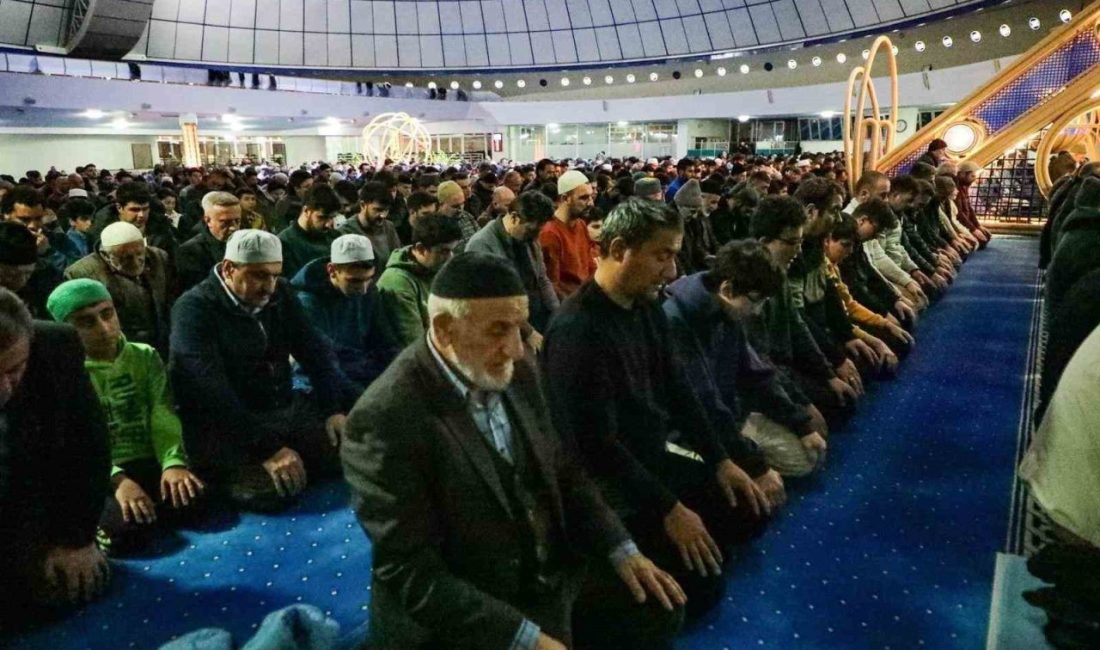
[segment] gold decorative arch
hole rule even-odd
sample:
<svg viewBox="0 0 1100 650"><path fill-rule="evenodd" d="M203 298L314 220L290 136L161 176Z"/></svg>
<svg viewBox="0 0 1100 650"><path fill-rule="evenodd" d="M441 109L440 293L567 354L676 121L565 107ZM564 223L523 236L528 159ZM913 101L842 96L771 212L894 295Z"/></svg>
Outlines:
<svg viewBox="0 0 1100 650"><path fill-rule="evenodd" d="M386 159L405 162L412 161L426 161L431 155L431 137L421 121L404 112L382 113L371 120L361 131L365 159L380 168Z"/></svg>
<svg viewBox="0 0 1100 650"><path fill-rule="evenodd" d="M1049 173L1049 165L1052 153L1057 151L1078 149L1088 159L1093 161L1100 160L1100 98L1091 97L1074 105L1053 122L1041 139L1037 147L1034 171L1039 191L1048 198L1054 182Z"/></svg>
<svg viewBox="0 0 1100 650"><path fill-rule="evenodd" d="M887 36L878 36L870 49L865 65L855 67L849 76L844 106L843 139L849 177L850 190L854 192L855 186L865 168L875 169L878 163L894 146L898 116L898 78L897 65L892 43ZM871 75L876 56L884 47L886 55L891 94L889 118L883 119L876 91ZM873 116L865 117L866 106L869 99ZM854 113L852 104L857 84L859 88Z"/></svg>

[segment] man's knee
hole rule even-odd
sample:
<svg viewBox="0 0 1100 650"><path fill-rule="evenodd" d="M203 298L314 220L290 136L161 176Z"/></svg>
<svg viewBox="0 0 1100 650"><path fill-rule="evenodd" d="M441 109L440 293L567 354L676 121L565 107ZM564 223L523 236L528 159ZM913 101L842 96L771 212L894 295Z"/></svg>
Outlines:
<svg viewBox="0 0 1100 650"><path fill-rule="evenodd" d="M231 503L242 510L263 513L275 513L284 510L296 501L296 497L281 495L270 477L262 467L254 466L233 472L225 476L221 490Z"/></svg>

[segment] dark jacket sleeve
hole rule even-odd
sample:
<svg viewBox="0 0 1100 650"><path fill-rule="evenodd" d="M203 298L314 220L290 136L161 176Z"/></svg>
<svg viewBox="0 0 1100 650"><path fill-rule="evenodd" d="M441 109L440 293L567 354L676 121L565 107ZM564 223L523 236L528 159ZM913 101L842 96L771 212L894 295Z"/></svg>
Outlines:
<svg viewBox="0 0 1100 650"><path fill-rule="evenodd" d="M361 524L372 541L374 580L387 588L385 597L393 596L401 610L423 627L443 634L456 646L508 650L524 618L514 607L483 592L450 571L442 556L443 524L431 502L431 486L437 479L426 465L432 454L426 444L430 437L411 425L407 412L381 405L384 399L372 400L368 395L352 410L341 450L345 476L351 488L354 506Z"/></svg>
<svg viewBox="0 0 1100 650"><path fill-rule="evenodd" d="M584 315L561 314L551 324L544 343L542 366L554 425L566 444L574 445L592 476L619 484L621 493L630 497L638 508L665 515L677 503L677 497L639 461L621 440L615 404L615 382L604 360L602 344L583 322Z"/></svg>
<svg viewBox="0 0 1100 650"><path fill-rule="evenodd" d="M572 539L577 541L581 550L591 557L605 558L617 547L630 538L630 534L603 498L598 488L584 470L575 447L564 440L554 432L551 417L542 384L542 379L533 358L517 364L516 381L525 380L525 384L538 393L529 395L528 403L537 406L541 427L556 451L554 462L567 529Z"/></svg>
<svg viewBox="0 0 1100 650"><path fill-rule="evenodd" d="M39 533L46 544L77 547L93 542L97 524L109 489L110 459L105 421L96 395L83 365L84 351L75 331L67 327L54 326L47 340L40 341L37 345L49 345L51 350L43 355L50 367L43 375L52 376L47 380L60 390L53 405L64 404L67 413L58 419L46 418L65 430L48 432L50 436L62 439L62 445L52 459L39 465L49 476L36 478L37 482L51 490L49 494L40 495L44 516ZM28 408L52 408L44 403Z"/></svg>
<svg viewBox="0 0 1100 650"><path fill-rule="evenodd" d="M789 312L792 353L793 363L801 370L810 376L825 379L831 379L836 376L832 365L817 343L809 328L801 310L791 306Z"/></svg>
<svg viewBox="0 0 1100 650"><path fill-rule="evenodd" d="M232 444L256 458L268 458L283 447L286 433L279 425L283 422L276 418L265 418L254 414L239 400L226 372L221 352L218 348L217 327L224 325L218 323L215 314L204 313L201 297L192 291L179 299L172 309L171 352L171 378L185 424L186 438L218 436L217 445ZM212 447L203 440L196 447L206 449ZM232 431L232 440L219 432Z"/></svg>
<svg viewBox="0 0 1100 650"><path fill-rule="evenodd" d="M331 342L310 322L298 300L291 294L292 290L286 288L284 304L284 315L290 335L291 353L309 377L317 401L322 413L327 416L348 411L352 402L347 399L347 378L341 371Z"/></svg>
<svg viewBox="0 0 1100 650"><path fill-rule="evenodd" d="M692 379L691 386L713 427L723 438L724 445L731 459L754 479L768 471L768 465L756 443L740 435L744 422L743 414L735 414L724 401L716 377L694 335L687 326L671 318L670 324L675 355L680 359L686 376Z"/></svg>
<svg viewBox="0 0 1100 650"><path fill-rule="evenodd" d="M712 467L729 458L729 454L722 443L704 408L687 377L684 365L678 357L671 353L672 342L667 320L663 311L657 310L663 322L664 345L662 347L663 357L668 365L667 372L669 381L666 388L669 392L668 402L671 406L671 425L673 429L679 431L695 452L701 455L706 463Z"/></svg>
<svg viewBox="0 0 1100 650"><path fill-rule="evenodd" d="M739 369L737 380L737 389L766 417L792 430L799 435L807 435L812 432L810 415L804 407L794 402L782 384L779 374L773 366L762 358L745 338L741 337Z"/></svg>

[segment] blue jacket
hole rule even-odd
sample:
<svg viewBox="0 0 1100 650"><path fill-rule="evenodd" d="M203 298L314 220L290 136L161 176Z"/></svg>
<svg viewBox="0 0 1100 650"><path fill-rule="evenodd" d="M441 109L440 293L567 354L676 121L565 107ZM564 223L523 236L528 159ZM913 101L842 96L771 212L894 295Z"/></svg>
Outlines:
<svg viewBox="0 0 1100 650"><path fill-rule="evenodd" d="M356 399L374 379L383 372L400 350L388 334L384 324L380 298L376 285L372 283L367 293L361 296L347 297L331 284L326 268L329 258L325 257L310 262L295 275L290 284L296 290L297 298L309 320L318 331L328 338L335 352L345 381L353 385Z"/></svg>
<svg viewBox="0 0 1100 650"><path fill-rule="evenodd" d="M794 403L777 380L776 370L752 348L741 325L725 316L714 294L706 285L706 271L681 278L667 288L668 298L663 306L669 321L676 353L684 365L687 376L734 461L754 478L767 471L766 462L754 443L740 434L749 413L741 406L741 397L751 395L762 413L771 419L792 429L799 435L808 434L810 418L805 408Z"/></svg>
<svg viewBox="0 0 1100 650"><path fill-rule="evenodd" d="M292 417L291 354L301 364L311 380L318 415L326 417L346 410L336 360L328 340L312 326L285 280L280 279L269 303L256 316L245 311L230 296L215 270L202 282L184 293L172 308L170 373L184 427L185 445L197 466L217 468L264 460L283 447L292 426L301 419Z"/></svg>
<svg viewBox="0 0 1100 650"><path fill-rule="evenodd" d="M76 259L81 259L92 252L89 242L89 239L86 234L78 231L74 227L66 232L67 238L72 242L75 252L80 256Z"/></svg>

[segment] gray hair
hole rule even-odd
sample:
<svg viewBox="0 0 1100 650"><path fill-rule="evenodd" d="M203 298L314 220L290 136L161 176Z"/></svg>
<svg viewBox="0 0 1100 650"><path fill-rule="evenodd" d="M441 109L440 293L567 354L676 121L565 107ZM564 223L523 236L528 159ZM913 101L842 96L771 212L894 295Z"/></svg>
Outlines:
<svg viewBox="0 0 1100 650"><path fill-rule="evenodd" d="M33 321L30 313L23 301L13 292L5 288L0 288L0 350L7 351L22 338L31 338L33 334Z"/></svg>
<svg viewBox="0 0 1100 650"><path fill-rule="evenodd" d="M616 239L622 239L628 248L633 249L650 240L656 231L664 229L683 230L683 219L677 211L662 202L631 197L614 208L604 220L600 235L600 255L605 258L610 254L611 244Z"/></svg>
<svg viewBox="0 0 1100 650"><path fill-rule="evenodd" d="M214 207L232 207L240 205L239 199L232 193L222 191L208 192L202 199L201 204L204 214Z"/></svg>
<svg viewBox="0 0 1100 650"><path fill-rule="evenodd" d="M446 314L458 319L464 318L470 314L470 301L466 299L450 298L441 297L434 294L429 294L427 306L430 321L439 315Z"/></svg>

